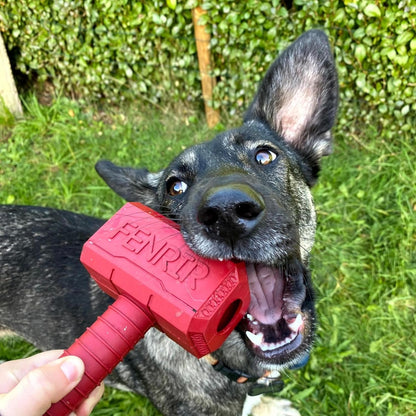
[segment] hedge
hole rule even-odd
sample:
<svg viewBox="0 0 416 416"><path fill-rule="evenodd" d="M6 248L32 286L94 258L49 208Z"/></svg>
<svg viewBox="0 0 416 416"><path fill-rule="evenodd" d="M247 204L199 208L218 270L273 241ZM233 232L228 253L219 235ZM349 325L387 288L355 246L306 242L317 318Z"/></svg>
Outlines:
<svg viewBox="0 0 416 416"><path fill-rule="evenodd" d="M331 38L339 68L344 125L354 123L358 113L360 121L369 122L375 120L388 127L393 121L397 126L396 134L415 127L416 93L416 3L409 0L343 0L248 0L239 2L230 0L181 1L169 0L140 1L124 0L4 0L0 18L0 27L17 70L40 80L50 80L56 88L69 95L91 99L105 99L113 102L138 98L164 104L175 101L201 102L201 92L191 14L191 9L199 4L208 11L204 19L212 34L211 52L217 84L213 105L230 114L241 114L248 104L261 77L278 52L305 30L318 27L323 28Z"/></svg>

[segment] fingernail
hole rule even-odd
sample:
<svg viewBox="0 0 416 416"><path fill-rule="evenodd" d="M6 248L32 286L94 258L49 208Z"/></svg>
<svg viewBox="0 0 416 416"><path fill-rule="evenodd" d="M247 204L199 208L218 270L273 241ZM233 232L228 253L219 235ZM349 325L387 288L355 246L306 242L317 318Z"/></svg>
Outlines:
<svg viewBox="0 0 416 416"><path fill-rule="evenodd" d="M63 372L70 383L71 382L72 382L79 379L82 375L84 370L84 366L80 358L74 357L67 357L63 362L60 367Z"/></svg>

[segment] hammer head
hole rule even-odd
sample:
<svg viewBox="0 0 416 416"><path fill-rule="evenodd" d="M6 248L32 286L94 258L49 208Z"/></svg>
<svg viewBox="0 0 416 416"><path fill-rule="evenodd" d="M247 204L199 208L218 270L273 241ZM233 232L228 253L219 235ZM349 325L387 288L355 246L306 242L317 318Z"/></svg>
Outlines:
<svg viewBox="0 0 416 416"><path fill-rule="evenodd" d="M247 311L250 301L250 297L245 264L201 258L187 247L177 224L149 208L139 203L127 203L85 243L81 256L81 261L98 284L106 293L115 298L122 294L130 298L154 318L156 326L181 346L199 358L219 348Z"/></svg>

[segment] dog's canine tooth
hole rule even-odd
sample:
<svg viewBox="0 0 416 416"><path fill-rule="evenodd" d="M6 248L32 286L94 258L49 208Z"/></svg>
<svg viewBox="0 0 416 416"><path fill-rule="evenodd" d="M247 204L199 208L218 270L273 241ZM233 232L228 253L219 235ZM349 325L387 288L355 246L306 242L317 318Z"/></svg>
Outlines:
<svg viewBox="0 0 416 416"><path fill-rule="evenodd" d="M297 333L299 329L303 322L302 314L298 313L295 320L292 323L288 324L288 326L291 330L292 332Z"/></svg>
<svg viewBox="0 0 416 416"><path fill-rule="evenodd" d="M249 313L248 312L245 316L246 319L249 320L252 325L259 325L259 322Z"/></svg>
<svg viewBox="0 0 416 416"><path fill-rule="evenodd" d="M246 331L246 335L249 340L254 344L257 346L261 346L264 337L262 333L256 334L253 333L249 331Z"/></svg>

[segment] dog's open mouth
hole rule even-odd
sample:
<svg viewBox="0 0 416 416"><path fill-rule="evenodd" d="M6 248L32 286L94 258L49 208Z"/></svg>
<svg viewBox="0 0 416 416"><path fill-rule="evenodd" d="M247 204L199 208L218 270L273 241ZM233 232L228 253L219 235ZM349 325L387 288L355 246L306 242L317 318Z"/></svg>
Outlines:
<svg viewBox="0 0 416 416"><path fill-rule="evenodd" d="M306 288L302 273L295 267L273 267L257 264L246 263L246 268L249 282L251 297L250 306L247 313L238 326L239 330L248 346L256 356L269 360L273 360L277 363L286 361L287 356L299 347L303 342L307 317L302 308L306 294Z"/></svg>

